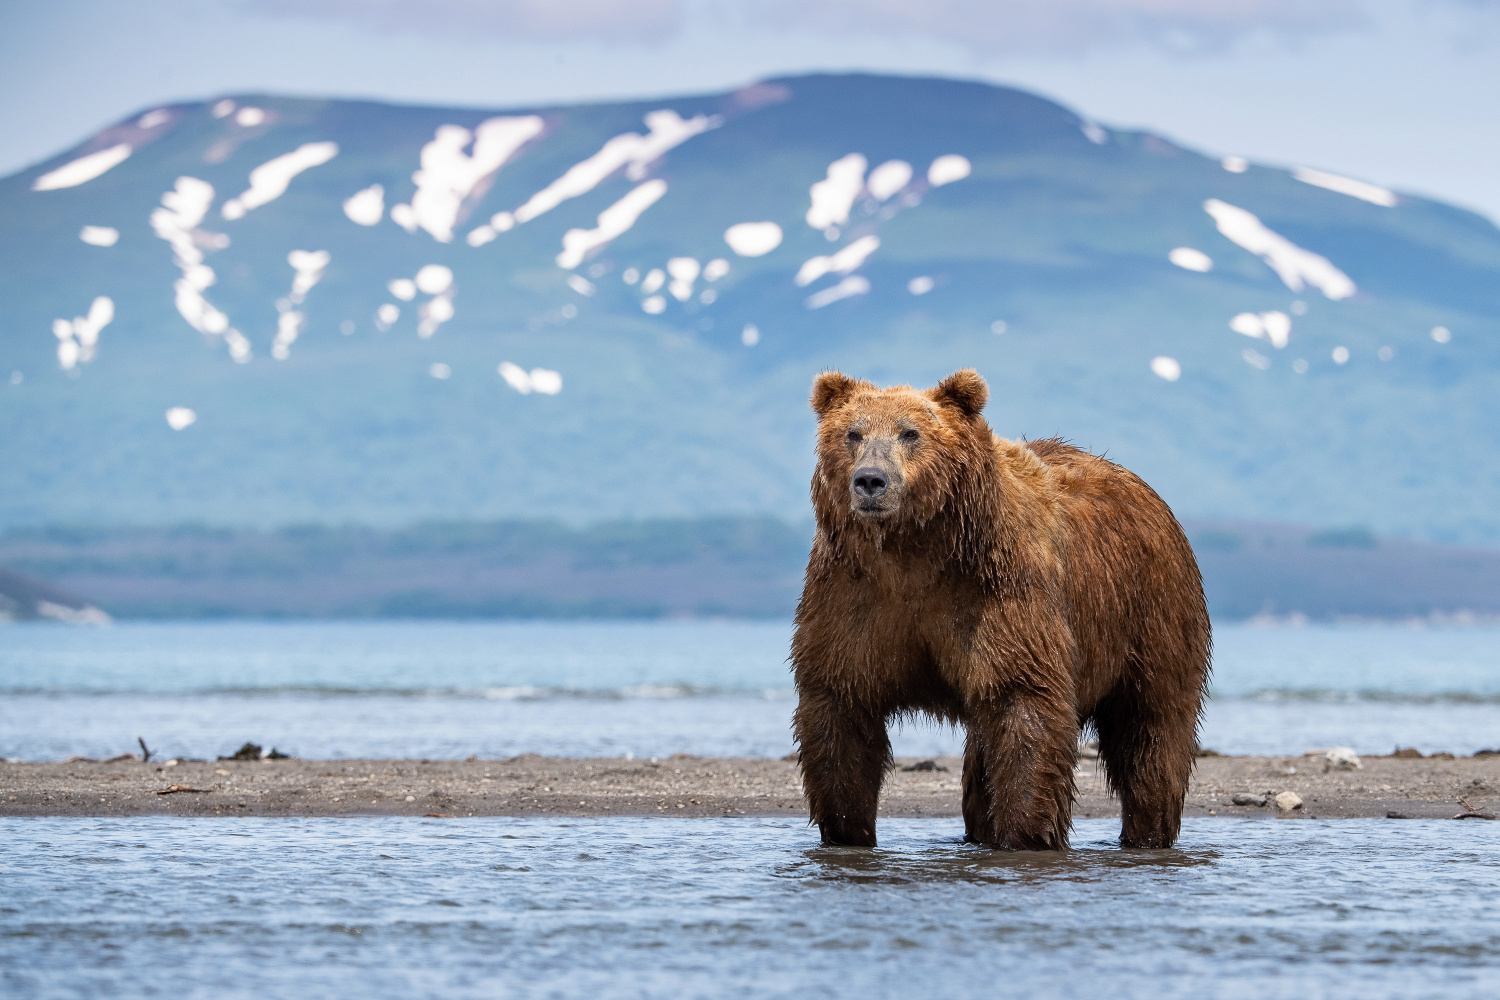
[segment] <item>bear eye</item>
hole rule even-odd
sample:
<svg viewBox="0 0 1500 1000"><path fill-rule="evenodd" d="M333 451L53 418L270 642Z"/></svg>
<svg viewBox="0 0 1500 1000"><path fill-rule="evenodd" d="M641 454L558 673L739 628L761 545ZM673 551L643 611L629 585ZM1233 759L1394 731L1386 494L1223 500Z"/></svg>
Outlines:
<svg viewBox="0 0 1500 1000"><path fill-rule="evenodd" d="M920 436L918 431L914 429L905 429L899 436L901 441L909 444L914 443L918 440Z"/></svg>
<svg viewBox="0 0 1500 1000"><path fill-rule="evenodd" d="M847 435L847 441L851 444L856 444L862 441L863 437L861 433L855 430L850 430Z"/></svg>

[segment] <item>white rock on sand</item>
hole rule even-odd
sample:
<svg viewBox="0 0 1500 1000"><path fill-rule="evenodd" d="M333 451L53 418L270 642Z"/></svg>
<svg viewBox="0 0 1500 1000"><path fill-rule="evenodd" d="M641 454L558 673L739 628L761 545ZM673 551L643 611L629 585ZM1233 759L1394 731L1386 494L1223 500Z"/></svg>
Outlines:
<svg viewBox="0 0 1500 1000"><path fill-rule="evenodd" d="M1280 811L1289 812L1302 808L1303 804L1302 798L1294 792L1290 791L1284 791L1275 797L1275 804Z"/></svg>
<svg viewBox="0 0 1500 1000"><path fill-rule="evenodd" d="M1326 763L1324 769L1353 770L1362 769L1363 765L1359 757L1351 747L1335 747L1328 750L1324 755Z"/></svg>

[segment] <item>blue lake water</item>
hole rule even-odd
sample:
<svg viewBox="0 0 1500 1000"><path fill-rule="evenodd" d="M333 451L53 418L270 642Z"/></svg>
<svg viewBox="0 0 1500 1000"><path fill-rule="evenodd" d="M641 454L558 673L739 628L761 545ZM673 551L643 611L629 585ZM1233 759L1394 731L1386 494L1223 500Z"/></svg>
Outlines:
<svg viewBox="0 0 1500 1000"><path fill-rule="evenodd" d="M464 622L221 622L217 623L124 623L102 630L31 624L0 628L0 756L33 760L110 755L133 749L138 735L166 755L208 757L229 752L249 740L303 757L503 757L521 753L659 756L680 752L710 755L782 756L793 749L788 726L794 700L786 660L790 629L786 623L702 622ZM1213 694L1204 719L1203 743L1226 753L1296 754L1312 747L1347 744L1362 753L1387 753L1396 745L1464 753L1500 745L1500 629L1492 627L1324 626L1240 626L1216 628ZM949 728L909 724L894 732L897 754L930 755L958 750L962 737Z"/></svg>
<svg viewBox="0 0 1500 1000"><path fill-rule="evenodd" d="M1174 851L1124 851L1114 845L1116 821L1081 821L1068 854L1004 854L961 845L959 820L883 820L878 850L822 848L805 824L783 819L154 819L0 819L6 849L0 911L0 988L11 998L116 997L572 997L993 996L1466 998L1493 997L1500 970L1500 823L1189 819Z"/></svg>
<svg viewBox="0 0 1500 1000"><path fill-rule="evenodd" d="M1098 995L1116 997L1492 997L1500 950L1500 823L1189 819L1177 850L1134 853L1117 848L1118 821L1079 821L1068 854L1007 855L960 845L960 820L883 820L878 850L823 849L805 823L784 819L129 819L0 817L0 990L8 997L426 997L889 996ZM129 751L140 734L165 755L214 756L251 740L305 757L718 754L779 756L791 750L785 623L126 623L102 630L22 625L0 629L0 754L31 760ZM1500 631L1492 628L1220 627L1203 742L1225 752L1293 753L1338 743L1376 754L1398 744L1463 753L1500 744ZM960 735L938 726L908 726L896 732L897 753L929 755L958 749Z"/></svg>

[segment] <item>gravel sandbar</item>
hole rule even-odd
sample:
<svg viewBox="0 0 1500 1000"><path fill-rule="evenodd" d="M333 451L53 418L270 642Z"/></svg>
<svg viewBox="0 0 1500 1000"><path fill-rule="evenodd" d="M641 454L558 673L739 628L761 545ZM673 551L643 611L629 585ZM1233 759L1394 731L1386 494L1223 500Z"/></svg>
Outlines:
<svg viewBox="0 0 1500 1000"><path fill-rule="evenodd" d="M710 758L679 755L659 760L575 759L525 755L507 760L299 760L142 762L138 760L0 764L0 815L63 816L258 816L439 815L445 816L610 815L753 816L806 814L796 765L788 760ZM1318 757L1223 757L1200 758L1186 805L1186 816L1216 816L1452 818L1462 813L1494 814L1500 807L1500 757L1424 758L1365 757L1359 770L1340 770ZM925 770L901 770L922 762L907 757L889 774L882 793L881 816L940 817L959 815L961 760L939 757ZM1108 794L1095 761L1083 759L1078 767L1076 818L1118 816L1118 802ZM1290 790L1303 804L1290 812L1276 808L1274 797ZM1266 798L1266 804L1233 805L1234 795Z"/></svg>

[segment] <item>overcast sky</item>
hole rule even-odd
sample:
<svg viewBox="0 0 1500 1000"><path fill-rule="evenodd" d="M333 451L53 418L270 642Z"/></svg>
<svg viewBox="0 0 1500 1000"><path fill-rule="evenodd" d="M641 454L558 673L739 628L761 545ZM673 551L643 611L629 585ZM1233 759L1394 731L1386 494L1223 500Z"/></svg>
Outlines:
<svg viewBox="0 0 1500 1000"><path fill-rule="evenodd" d="M160 103L247 90L484 107L695 92L728 88L762 76L817 70L857 69L979 78L1036 90L1106 124L1148 127L1210 154L1238 153L1262 162L1319 167L1464 204L1500 220L1500 0L576 0L53 0L5 4L0 16L0 176L52 155L120 117Z"/></svg>

